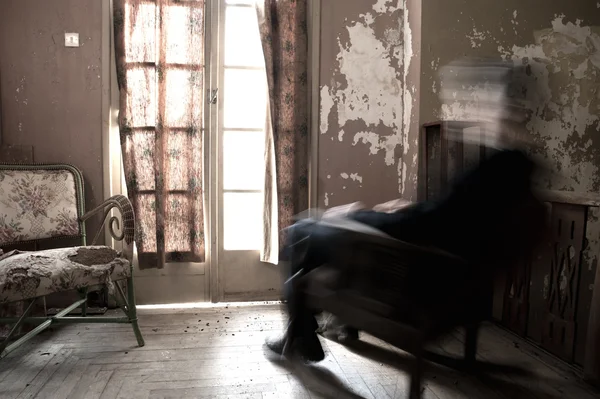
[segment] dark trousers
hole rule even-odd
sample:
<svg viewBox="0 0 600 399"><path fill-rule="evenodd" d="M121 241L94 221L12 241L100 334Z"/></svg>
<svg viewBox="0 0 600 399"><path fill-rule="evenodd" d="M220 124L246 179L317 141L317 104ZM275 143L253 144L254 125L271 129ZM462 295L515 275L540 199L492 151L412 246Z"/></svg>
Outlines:
<svg viewBox="0 0 600 399"><path fill-rule="evenodd" d="M284 249L283 258L290 262L289 272L284 285L284 296L286 300L290 321L289 338L309 337L314 334L318 326L312 309L307 308L304 298L304 293L294 289L295 280L318 267L330 261L334 250L347 233L345 231L321 225L311 220L302 220L287 229L286 245Z"/></svg>

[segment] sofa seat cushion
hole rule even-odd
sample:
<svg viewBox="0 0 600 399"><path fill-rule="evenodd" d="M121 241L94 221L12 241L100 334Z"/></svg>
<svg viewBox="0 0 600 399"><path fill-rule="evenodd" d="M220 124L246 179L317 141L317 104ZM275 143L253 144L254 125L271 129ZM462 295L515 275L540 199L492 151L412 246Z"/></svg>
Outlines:
<svg viewBox="0 0 600 399"><path fill-rule="evenodd" d="M105 284L112 290L112 282L128 278L131 274L130 262L115 250L105 246L86 246L55 249L31 252L13 251L0 256L0 303L5 303L35 298L58 292Z"/></svg>

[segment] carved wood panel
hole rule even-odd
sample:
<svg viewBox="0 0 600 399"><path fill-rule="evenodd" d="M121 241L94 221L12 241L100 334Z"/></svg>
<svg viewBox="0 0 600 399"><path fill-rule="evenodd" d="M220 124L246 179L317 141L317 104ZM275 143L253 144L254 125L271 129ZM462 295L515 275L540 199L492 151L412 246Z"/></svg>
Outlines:
<svg viewBox="0 0 600 399"><path fill-rule="evenodd" d="M506 282L504 296L504 303L502 317L502 323L507 327L519 335L524 336L527 334L529 305L529 288L531 264L530 259L526 259L508 270L506 278Z"/></svg>
<svg viewBox="0 0 600 399"><path fill-rule="evenodd" d="M587 213L587 208L583 206L554 203L552 207L551 224L551 239L539 260L534 265L535 270L532 274L532 279L536 280L535 286L540 288L532 292L532 305L539 304L530 310L538 316L529 318L534 339L538 339L542 347L569 362L574 362L575 345L577 329L577 301L580 283L580 279Z"/></svg>
<svg viewBox="0 0 600 399"><path fill-rule="evenodd" d="M546 349L571 363L581 364L585 356L585 346L589 313L592 301L590 288L594 278L594 265L585 263L582 253L586 235L587 216L589 212L588 206L598 206L587 201L579 202L578 197L561 192L559 197L547 198L551 213L552 232L544 246L531 255L530 259L506 273L496 277L491 292L490 306L493 318L521 336L528 337ZM443 194L456 176L494 153L491 149L478 146L474 143L468 144L448 140L448 131L455 133L461 129L474 128L472 124L448 121L424 124L419 143L419 200L428 200Z"/></svg>

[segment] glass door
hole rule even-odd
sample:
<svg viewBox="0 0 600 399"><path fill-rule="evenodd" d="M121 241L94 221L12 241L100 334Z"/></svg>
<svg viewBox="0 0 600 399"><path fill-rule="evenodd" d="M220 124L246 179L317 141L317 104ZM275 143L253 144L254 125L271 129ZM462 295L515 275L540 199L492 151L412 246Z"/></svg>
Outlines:
<svg viewBox="0 0 600 399"><path fill-rule="evenodd" d="M132 155L126 158L128 177L137 189L130 196L136 205L137 233L144 238L137 249L139 256L136 265L157 263L159 256L166 254L164 268L135 268L136 293L139 304L161 304L208 301L209 286L206 273L208 266L202 255L209 240L203 241L199 237L211 237L211 225L205 222L205 197L198 193L198 186L202 184L207 192L208 165L205 161L211 157L205 146L213 130L207 128L205 116L208 109L205 94L213 61L209 45L214 27L206 17L215 1L206 0L142 0L124 2L122 11L113 23L123 25L125 47L123 75L118 76L116 68L111 71L111 95L116 98L112 104L111 126L118 127L119 93L117 81L123 78L127 80L126 109L127 132L124 143ZM121 159L119 133L117 128L113 140L116 145L119 163ZM109 5L105 10L107 21L114 15ZM112 53L111 65L116 65L116 54ZM121 180L119 176L112 175L113 181Z"/></svg>
<svg viewBox="0 0 600 399"><path fill-rule="evenodd" d="M269 292L273 297L281 284L277 267L264 264L259 261L259 251L262 244L263 196L265 161L265 128L268 95L264 59L258 28L254 0L220 0L219 14L220 28L218 74L219 97L217 138L216 187L217 216L214 220L217 224L216 264L210 269L218 275L211 279L211 296L214 300L268 300Z"/></svg>

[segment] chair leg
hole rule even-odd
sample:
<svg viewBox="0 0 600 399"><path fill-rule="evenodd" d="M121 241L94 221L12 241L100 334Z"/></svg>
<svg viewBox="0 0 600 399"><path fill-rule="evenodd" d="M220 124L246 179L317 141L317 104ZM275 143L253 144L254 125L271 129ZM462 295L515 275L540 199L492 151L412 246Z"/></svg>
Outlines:
<svg viewBox="0 0 600 399"><path fill-rule="evenodd" d="M133 280L133 276L130 276L127 280L127 288L128 304L127 308L129 318L133 328L139 347L143 347L145 344L142 334L139 327L136 308L134 287Z"/></svg>
<svg viewBox="0 0 600 399"><path fill-rule="evenodd" d="M421 348L417 352L413 353L414 357L415 355L413 367L410 374L411 378L410 383L409 399L420 399L422 391L423 366L423 348Z"/></svg>
<svg viewBox="0 0 600 399"><path fill-rule="evenodd" d="M477 346L479 327L478 325L466 325L465 350L464 357L467 367L472 367L476 361L477 350Z"/></svg>
<svg viewBox="0 0 600 399"><path fill-rule="evenodd" d="M8 334L5 338L0 344L0 358L4 358L8 353L5 351L12 336L17 332L31 312L33 310L36 299L32 299L29 303L25 309L23 313L18 320L13 326Z"/></svg>
<svg viewBox="0 0 600 399"><path fill-rule="evenodd" d="M87 304L88 288L86 287L79 290L82 299L86 299L86 300L83 304L81 309L82 313L82 317L86 317L87 315Z"/></svg>

